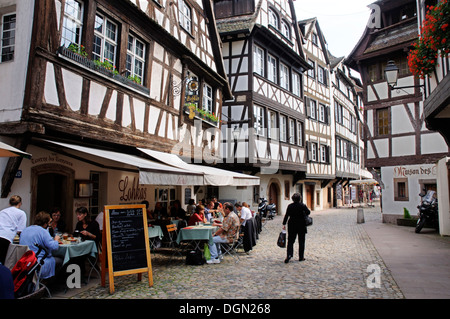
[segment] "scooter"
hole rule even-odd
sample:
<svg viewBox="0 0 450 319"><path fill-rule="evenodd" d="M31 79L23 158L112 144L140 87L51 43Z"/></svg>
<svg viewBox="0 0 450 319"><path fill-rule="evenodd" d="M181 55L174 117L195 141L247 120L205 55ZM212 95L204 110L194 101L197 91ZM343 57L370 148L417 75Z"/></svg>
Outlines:
<svg viewBox="0 0 450 319"><path fill-rule="evenodd" d="M417 207L419 211L418 213L419 219L415 229L415 233L419 233L421 231L425 224L431 225L437 229L439 229L438 214L438 204L437 199L435 195L435 191L429 190L426 195L418 195L422 197L422 203Z"/></svg>
<svg viewBox="0 0 450 319"><path fill-rule="evenodd" d="M276 206L274 203L270 204L269 205L267 199L263 198L260 198L261 202L258 207L258 211L262 217L269 219L273 219L275 217L276 213Z"/></svg>

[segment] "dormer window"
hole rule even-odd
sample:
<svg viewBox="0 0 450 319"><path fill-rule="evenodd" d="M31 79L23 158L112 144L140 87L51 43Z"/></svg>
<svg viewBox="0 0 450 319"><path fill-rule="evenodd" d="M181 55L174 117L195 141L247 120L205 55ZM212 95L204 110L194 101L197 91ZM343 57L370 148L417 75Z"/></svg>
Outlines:
<svg viewBox="0 0 450 319"><path fill-rule="evenodd" d="M286 21L282 20L281 23L281 31L285 38L290 39L290 29L289 25Z"/></svg>
<svg viewBox="0 0 450 319"><path fill-rule="evenodd" d="M181 0L179 3L179 15L180 25L181 25L183 29L190 33L192 32L192 17L191 8L184 2L186 1Z"/></svg>
<svg viewBox="0 0 450 319"><path fill-rule="evenodd" d="M269 25L271 25L278 30L279 28L279 21L278 16L275 12L274 10L269 8Z"/></svg>

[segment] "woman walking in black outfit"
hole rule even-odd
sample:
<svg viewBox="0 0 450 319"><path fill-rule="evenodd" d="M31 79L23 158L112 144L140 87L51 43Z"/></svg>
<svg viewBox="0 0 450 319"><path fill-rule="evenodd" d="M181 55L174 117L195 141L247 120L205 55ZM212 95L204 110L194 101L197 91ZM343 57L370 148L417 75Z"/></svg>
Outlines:
<svg viewBox="0 0 450 319"><path fill-rule="evenodd" d="M305 221L305 217L310 214L310 211L305 204L302 203L302 198L299 193L295 193L292 197L293 203L289 204L284 217L283 222L283 229L286 230L286 222L288 225L288 231L287 256L284 263L288 263L293 256L293 248L297 235L299 240L299 260L304 261L305 236L307 229Z"/></svg>

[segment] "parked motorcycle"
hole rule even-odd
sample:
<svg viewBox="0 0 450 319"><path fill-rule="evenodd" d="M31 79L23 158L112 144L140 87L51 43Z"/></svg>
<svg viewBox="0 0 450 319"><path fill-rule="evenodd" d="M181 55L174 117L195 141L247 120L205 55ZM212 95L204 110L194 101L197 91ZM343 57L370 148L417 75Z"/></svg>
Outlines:
<svg viewBox="0 0 450 319"><path fill-rule="evenodd" d="M420 195L422 198L422 203L417 207L419 211L418 215L420 216L415 229L415 233L419 233L421 231L425 224L433 226L437 229L439 228L438 215L438 204L437 199L435 195L435 191L429 190L426 195Z"/></svg>
<svg viewBox="0 0 450 319"><path fill-rule="evenodd" d="M276 213L276 206L274 203L270 204L269 205L267 199L263 198L260 198L261 202L258 207L258 211L262 217L273 220L272 219L275 217Z"/></svg>

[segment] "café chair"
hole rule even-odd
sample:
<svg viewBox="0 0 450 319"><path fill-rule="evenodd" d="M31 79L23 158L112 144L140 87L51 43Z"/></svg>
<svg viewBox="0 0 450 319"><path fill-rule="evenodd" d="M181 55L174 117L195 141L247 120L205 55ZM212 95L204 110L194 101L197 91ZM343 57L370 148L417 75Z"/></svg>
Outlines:
<svg viewBox="0 0 450 319"><path fill-rule="evenodd" d="M169 241L168 240L169 248L174 248L174 254L173 252L172 257L176 254L182 256L182 255L179 249L178 249L176 241L177 237L177 228L175 224L167 224L166 227L168 233L168 237Z"/></svg>
<svg viewBox="0 0 450 319"><path fill-rule="evenodd" d="M97 253L95 254L95 258L90 256L88 256L87 260L88 260L90 267L89 276L88 274L87 282L89 283L92 273L94 270L97 274L99 279L101 277L100 272L100 268L98 265L102 255L102 244L103 243L99 242L97 244Z"/></svg>
<svg viewBox="0 0 450 319"><path fill-rule="evenodd" d="M228 255L232 256L235 261L235 263L238 263L240 259L238 253L237 254L237 249L240 245L242 238L240 235L240 227L238 231L238 236L234 238L232 242L226 243L220 243L221 255L222 257L228 254Z"/></svg>

